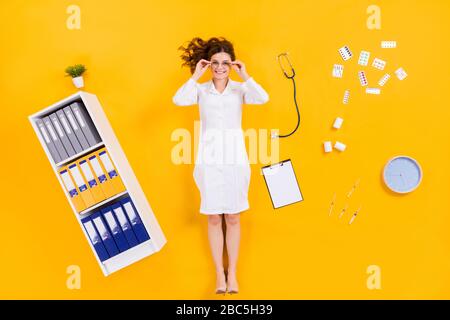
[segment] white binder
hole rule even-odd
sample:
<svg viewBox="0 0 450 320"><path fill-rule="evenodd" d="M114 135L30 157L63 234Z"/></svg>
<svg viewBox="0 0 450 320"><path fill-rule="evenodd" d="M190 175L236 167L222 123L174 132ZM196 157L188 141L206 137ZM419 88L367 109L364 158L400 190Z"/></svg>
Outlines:
<svg viewBox="0 0 450 320"><path fill-rule="evenodd" d="M275 164L266 166L261 169L267 186L274 209L276 209L304 200L290 159L288 159Z"/></svg>

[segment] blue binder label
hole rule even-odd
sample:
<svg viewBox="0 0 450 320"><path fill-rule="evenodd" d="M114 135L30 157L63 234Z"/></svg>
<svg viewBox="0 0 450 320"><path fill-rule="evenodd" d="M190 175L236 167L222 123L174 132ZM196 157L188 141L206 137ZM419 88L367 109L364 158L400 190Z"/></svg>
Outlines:
<svg viewBox="0 0 450 320"><path fill-rule="evenodd" d="M93 156L89 158L91 164L98 179L100 183L103 183L107 181L107 178L99 163L97 158L95 157L97 156Z"/></svg>
<svg viewBox="0 0 450 320"><path fill-rule="evenodd" d="M60 175L65 186L68 191L71 198L72 198L77 195L78 195L78 193L74 184L69 175L68 171L66 170L62 170L60 173Z"/></svg>
<svg viewBox="0 0 450 320"><path fill-rule="evenodd" d="M108 154L104 151L103 151L99 153L100 159L102 162L105 168L108 173L110 179L114 179L113 178L118 176L118 174Z"/></svg>
<svg viewBox="0 0 450 320"><path fill-rule="evenodd" d="M89 183L90 188L95 187L93 186L97 186L96 180L90 180Z"/></svg>
<svg viewBox="0 0 450 320"><path fill-rule="evenodd" d="M76 190L76 189L73 189L69 191L70 198L71 197L73 197L79 194L78 193Z"/></svg>
<svg viewBox="0 0 450 320"><path fill-rule="evenodd" d="M87 190L87 187L84 181L78 166L75 164L73 164L69 166L69 169L71 173L80 192L83 192Z"/></svg>
<svg viewBox="0 0 450 320"><path fill-rule="evenodd" d="M85 177L88 182L90 188L97 186L97 183L94 177L93 173L88 164L86 160L83 160L79 162L81 169L82 170Z"/></svg>
<svg viewBox="0 0 450 320"><path fill-rule="evenodd" d="M118 176L116 171L114 170L113 170L108 173L110 178L112 179L113 178L117 176Z"/></svg>

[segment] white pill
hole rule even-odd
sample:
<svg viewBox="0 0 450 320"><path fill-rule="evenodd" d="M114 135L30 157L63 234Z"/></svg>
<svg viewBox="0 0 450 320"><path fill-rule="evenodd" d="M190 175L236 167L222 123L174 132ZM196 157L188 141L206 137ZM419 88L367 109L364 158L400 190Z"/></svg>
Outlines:
<svg viewBox="0 0 450 320"><path fill-rule="evenodd" d="M342 152L343 151L346 149L346 145L338 141L336 141L334 147L336 149Z"/></svg>
<svg viewBox="0 0 450 320"><path fill-rule="evenodd" d="M369 94L379 95L381 92L380 88L366 88L366 93Z"/></svg>
<svg viewBox="0 0 450 320"><path fill-rule="evenodd" d="M333 127L333 128L337 129L341 128L342 125L344 120L342 118L338 117L337 117L334 122Z"/></svg>
<svg viewBox="0 0 450 320"><path fill-rule="evenodd" d="M332 143L329 141L325 141L324 144L324 150L327 154L328 153L332 151Z"/></svg>

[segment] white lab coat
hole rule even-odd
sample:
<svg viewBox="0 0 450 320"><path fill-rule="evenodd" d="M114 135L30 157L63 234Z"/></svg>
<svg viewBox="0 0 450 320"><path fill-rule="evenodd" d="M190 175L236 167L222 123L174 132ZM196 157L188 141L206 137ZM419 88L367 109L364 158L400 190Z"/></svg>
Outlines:
<svg viewBox="0 0 450 320"><path fill-rule="evenodd" d="M200 113L200 131L198 149L193 176L201 195L200 213L207 214L234 214L249 209L248 193L251 171L245 145L244 134L241 126L242 110L242 104L264 104L269 100L268 95L264 89L251 78L244 82L237 82L230 79L225 89L221 94L217 91L212 80L201 84L190 78L175 94L172 101L179 106L188 106L198 104Z"/></svg>

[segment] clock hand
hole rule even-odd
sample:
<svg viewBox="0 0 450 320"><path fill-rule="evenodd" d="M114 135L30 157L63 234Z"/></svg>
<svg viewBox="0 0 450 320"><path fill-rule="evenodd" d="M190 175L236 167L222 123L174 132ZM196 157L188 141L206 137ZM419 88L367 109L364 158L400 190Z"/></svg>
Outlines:
<svg viewBox="0 0 450 320"><path fill-rule="evenodd" d="M403 182L405 187L407 187L407 184L405 179L403 175L401 174L399 174Z"/></svg>

